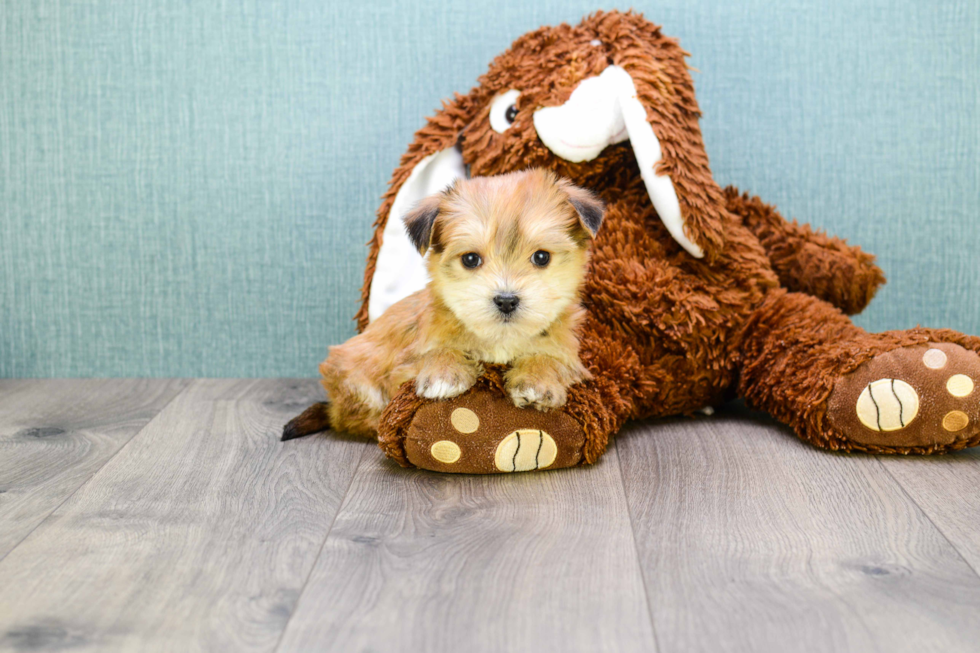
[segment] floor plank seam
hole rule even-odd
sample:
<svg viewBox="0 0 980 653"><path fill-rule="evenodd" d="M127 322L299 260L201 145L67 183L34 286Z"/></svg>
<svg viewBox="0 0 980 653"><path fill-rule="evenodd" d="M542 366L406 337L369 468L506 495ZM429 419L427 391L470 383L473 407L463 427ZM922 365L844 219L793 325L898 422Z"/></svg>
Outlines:
<svg viewBox="0 0 980 653"><path fill-rule="evenodd" d="M273 653L277 653L282 645L283 640L294 616L297 612L310 580L317 567L317 563L322 555L327 542L339 516L347 503L349 493L370 447L364 447L355 469L351 476L340 503L332 519L316 556L315 556L297 597L296 601L282 629L274 647L271 649Z"/></svg>
<svg viewBox="0 0 980 653"><path fill-rule="evenodd" d="M663 653L658 635L650 597L648 581L644 570L640 554L632 508L625 487L625 475L619 449L619 441L614 443L617 465L619 472L620 486L626 509L633 541L633 546L636 562L644 592L644 596L647 606L647 613L650 624L656 652Z"/></svg>
<svg viewBox="0 0 980 653"><path fill-rule="evenodd" d="M928 521L943 538L957 555L971 570L978 579L980 579L980 572L963 554L943 530L936 523L931 516L915 499L908 491L902 483L884 464L882 460L879 458L874 460L897 485L903 494L925 517Z"/></svg>
<svg viewBox="0 0 980 653"><path fill-rule="evenodd" d="M88 484L135 439L141 434L175 401L194 385L194 379L188 381L187 385L172 397L138 430L95 470L48 513L45 517L10 548L7 552L0 556L0 564L14 551L20 546L35 532L42 526L47 523L52 516L84 487Z"/></svg>

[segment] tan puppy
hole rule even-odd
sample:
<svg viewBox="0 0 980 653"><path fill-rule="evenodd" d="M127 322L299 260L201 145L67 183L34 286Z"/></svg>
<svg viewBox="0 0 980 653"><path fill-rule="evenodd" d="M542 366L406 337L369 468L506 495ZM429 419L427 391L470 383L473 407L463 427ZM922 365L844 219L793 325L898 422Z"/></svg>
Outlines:
<svg viewBox="0 0 980 653"><path fill-rule="evenodd" d="M577 328L584 314L578 294L587 268L589 246L602 221L604 206L595 196L541 168L494 177L460 180L444 192L425 199L404 218L410 239L425 257L430 280L426 288L394 304L360 334L333 348L319 368L330 401L314 405L284 427L283 441L329 428L374 437L382 411L404 382L414 379L417 394L430 399L448 399L469 390L482 372L482 363L508 364L505 386L516 406L547 410L565 405L567 387L590 376L578 358Z"/></svg>

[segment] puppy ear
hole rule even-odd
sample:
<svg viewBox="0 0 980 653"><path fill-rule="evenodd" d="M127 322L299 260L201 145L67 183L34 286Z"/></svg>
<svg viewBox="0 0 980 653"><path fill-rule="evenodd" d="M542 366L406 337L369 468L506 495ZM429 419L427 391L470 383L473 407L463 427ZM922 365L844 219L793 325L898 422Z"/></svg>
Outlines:
<svg viewBox="0 0 980 653"><path fill-rule="evenodd" d="M604 218L605 208L603 201L590 191L569 184L565 189L570 203L578 215L580 224L588 231L591 237L595 238Z"/></svg>
<svg viewBox="0 0 980 653"><path fill-rule="evenodd" d="M439 214L442 193L424 198L410 211L404 216L404 223L410 240L420 254L424 254L431 244L431 239L435 222Z"/></svg>

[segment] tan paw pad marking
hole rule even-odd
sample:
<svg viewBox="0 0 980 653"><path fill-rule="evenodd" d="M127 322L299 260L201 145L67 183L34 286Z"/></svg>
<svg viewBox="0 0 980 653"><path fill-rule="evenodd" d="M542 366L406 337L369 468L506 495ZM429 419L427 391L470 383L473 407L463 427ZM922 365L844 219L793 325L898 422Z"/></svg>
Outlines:
<svg viewBox="0 0 980 653"><path fill-rule="evenodd" d="M969 396L974 391L974 382L970 377L963 374L958 374L951 377L947 382L946 387L948 391L952 396L961 398Z"/></svg>
<svg viewBox="0 0 980 653"><path fill-rule="evenodd" d="M949 432L957 432L962 430L968 426L970 420L968 416L961 411L954 410L948 413L943 420L943 428Z"/></svg>
<svg viewBox="0 0 980 653"><path fill-rule="evenodd" d="M461 407L455 409L450 416L450 420L453 427L460 433L472 433L478 430L480 425L479 417L471 409Z"/></svg>
<svg viewBox="0 0 980 653"><path fill-rule="evenodd" d="M923 364L930 369L941 369L945 367L948 361L948 357L942 350L933 348L935 349L929 349L923 356Z"/></svg>
<svg viewBox="0 0 980 653"><path fill-rule="evenodd" d="M919 408L919 397L915 390L906 382L896 379L880 379L869 384L859 396L856 408L857 415L862 424L872 430L880 432L896 431L906 427L916 418Z"/></svg>
<svg viewBox="0 0 980 653"><path fill-rule="evenodd" d="M461 456L461 449L455 442L444 440L435 442L431 447L430 452L433 458L438 461L443 463L450 464L457 462Z"/></svg>
<svg viewBox="0 0 980 653"><path fill-rule="evenodd" d="M557 456L557 445L551 436L546 432L535 429L519 429L506 436L497 447L495 457L495 464L498 470L505 472L521 472L547 468L554 462Z"/></svg>

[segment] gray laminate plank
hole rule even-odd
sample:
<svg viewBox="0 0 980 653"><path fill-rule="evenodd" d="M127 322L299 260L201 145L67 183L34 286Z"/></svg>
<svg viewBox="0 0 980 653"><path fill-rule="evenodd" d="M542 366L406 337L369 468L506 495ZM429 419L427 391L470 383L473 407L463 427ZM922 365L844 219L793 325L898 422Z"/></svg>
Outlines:
<svg viewBox="0 0 980 653"><path fill-rule="evenodd" d="M980 579L872 456L830 454L801 443L787 429L756 416L720 414L716 418L635 425L619 436L620 456L651 608L661 652L716 651L976 651L980 635Z"/></svg>
<svg viewBox="0 0 980 653"><path fill-rule="evenodd" d="M492 476L456 476L401 469L375 457L364 459L285 634L279 652L310 651L530 651L539 652L656 651L630 527L615 449L611 449L597 466L541 473Z"/></svg>
<svg viewBox="0 0 980 653"><path fill-rule="evenodd" d="M188 384L185 380L119 380L45 380L5 381L0 387L0 560L81 485L95 473Z"/></svg>
<svg viewBox="0 0 980 653"><path fill-rule="evenodd" d="M917 457L883 457L880 461L886 470L892 475L973 568L980 573L980 447L943 456Z"/></svg>
<svg viewBox="0 0 980 653"><path fill-rule="evenodd" d="M315 381L196 381L169 405L121 451L0 563L0 649L135 651L267 651L273 649L321 547L362 454L381 455L373 443L333 437L312 437L281 445L277 437L284 421L321 394Z"/></svg>

